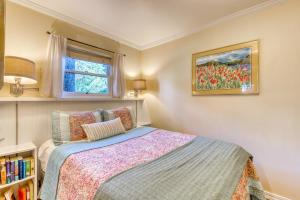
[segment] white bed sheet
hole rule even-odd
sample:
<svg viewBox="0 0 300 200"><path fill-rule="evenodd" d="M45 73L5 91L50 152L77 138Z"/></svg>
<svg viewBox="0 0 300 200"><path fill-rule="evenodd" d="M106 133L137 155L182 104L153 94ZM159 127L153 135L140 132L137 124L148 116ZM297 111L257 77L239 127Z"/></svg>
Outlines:
<svg viewBox="0 0 300 200"><path fill-rule="evenodd" d="M40 160L41 164L41 168L43 171L44 173L46 170L47 164L50 156L53 151L56 147L55 144L54 144L52 139L50 139L48 140L41 145L38 152L38 159Z"/></svg>

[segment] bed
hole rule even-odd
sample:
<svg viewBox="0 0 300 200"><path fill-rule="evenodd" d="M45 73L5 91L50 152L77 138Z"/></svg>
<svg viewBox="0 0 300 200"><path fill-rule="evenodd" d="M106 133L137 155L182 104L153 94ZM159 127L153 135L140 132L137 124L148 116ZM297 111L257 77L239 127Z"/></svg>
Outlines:
<svg viewBox="0 0 300 200"><path fill-rule="evenodd" d="M251 155L242 148L237 145L213 139L148 127L138 127L123 134L92 142L84 142L55 146L51 140L46 142L40 149L39 156L45 175L41 191L41 199L46 200L58 199L67 200L87 200L91 199L98 200L132 200L139 199L164 200L179 199L188 200L192 199L211 200L244 200L248 199L261 200L265 199L263 189L255 172Z"/></svg>

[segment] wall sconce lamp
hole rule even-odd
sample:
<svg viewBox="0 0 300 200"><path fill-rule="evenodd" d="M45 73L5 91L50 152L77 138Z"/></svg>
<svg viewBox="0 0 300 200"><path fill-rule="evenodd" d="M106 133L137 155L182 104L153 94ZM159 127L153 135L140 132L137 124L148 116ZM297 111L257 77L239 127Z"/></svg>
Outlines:
<svg viewBox="0 0 300 200"><path fill-rule="evenodd" d="M133 86L134 92L134 96L137 98L139 94L142 90L146 90L146 80L144 79L136 79L134 80L133 81Z"/></svg>
<svg viewBox="0 0 300 200"><path fill-rule="evenodd" d="M4 70L5 68L4 82L9 83L10 85L10 92L13 96L18 97L22 95L24 91L24 87L24 85L31 84L36 84L37 82L36 78L35 63L27 59L18 57L10 56L6 56L5 59L5 63ZM36 88L25 88L26 89L38 89Z"/></svg>

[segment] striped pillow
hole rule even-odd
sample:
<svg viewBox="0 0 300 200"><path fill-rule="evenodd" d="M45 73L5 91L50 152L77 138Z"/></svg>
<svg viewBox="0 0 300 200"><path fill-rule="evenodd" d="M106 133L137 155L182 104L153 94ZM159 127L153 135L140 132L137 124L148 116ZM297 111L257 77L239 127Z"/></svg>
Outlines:
<svg viewBox="0 0 300 200"><path fill-rule="evenodd" d="M85 124L81 125L83 129L86 134L89 141L93 141L102 139L116 135L120 134L125 132L125 129L122 123L120 118L117 118L109 121L96 123L89 124Z"/></svg>

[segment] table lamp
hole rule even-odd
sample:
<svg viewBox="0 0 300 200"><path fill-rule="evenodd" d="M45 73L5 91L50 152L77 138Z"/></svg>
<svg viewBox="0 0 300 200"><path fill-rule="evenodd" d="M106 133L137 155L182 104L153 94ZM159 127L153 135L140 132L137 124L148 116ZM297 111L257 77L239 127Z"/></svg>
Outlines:
<svg viewBox="0 0 300 200"><path fill-rule="evenodd" d="M146 90L146 80L144 79L137 79L133 81L134 96L137 98L139 94L142 90Z"/></svg>
<svg viewBox="0 0 300 200"><path fill-rule="evenodd" d="M10 56L6 56L5 59L4 72L5 70L4 78L4 82L9 83L10 85L10 92L13 96L17 97L22 95L24 90L24 85L31 84L36 84L37 82L36 80L35 63L27 59L18 57Z"/></svg>

